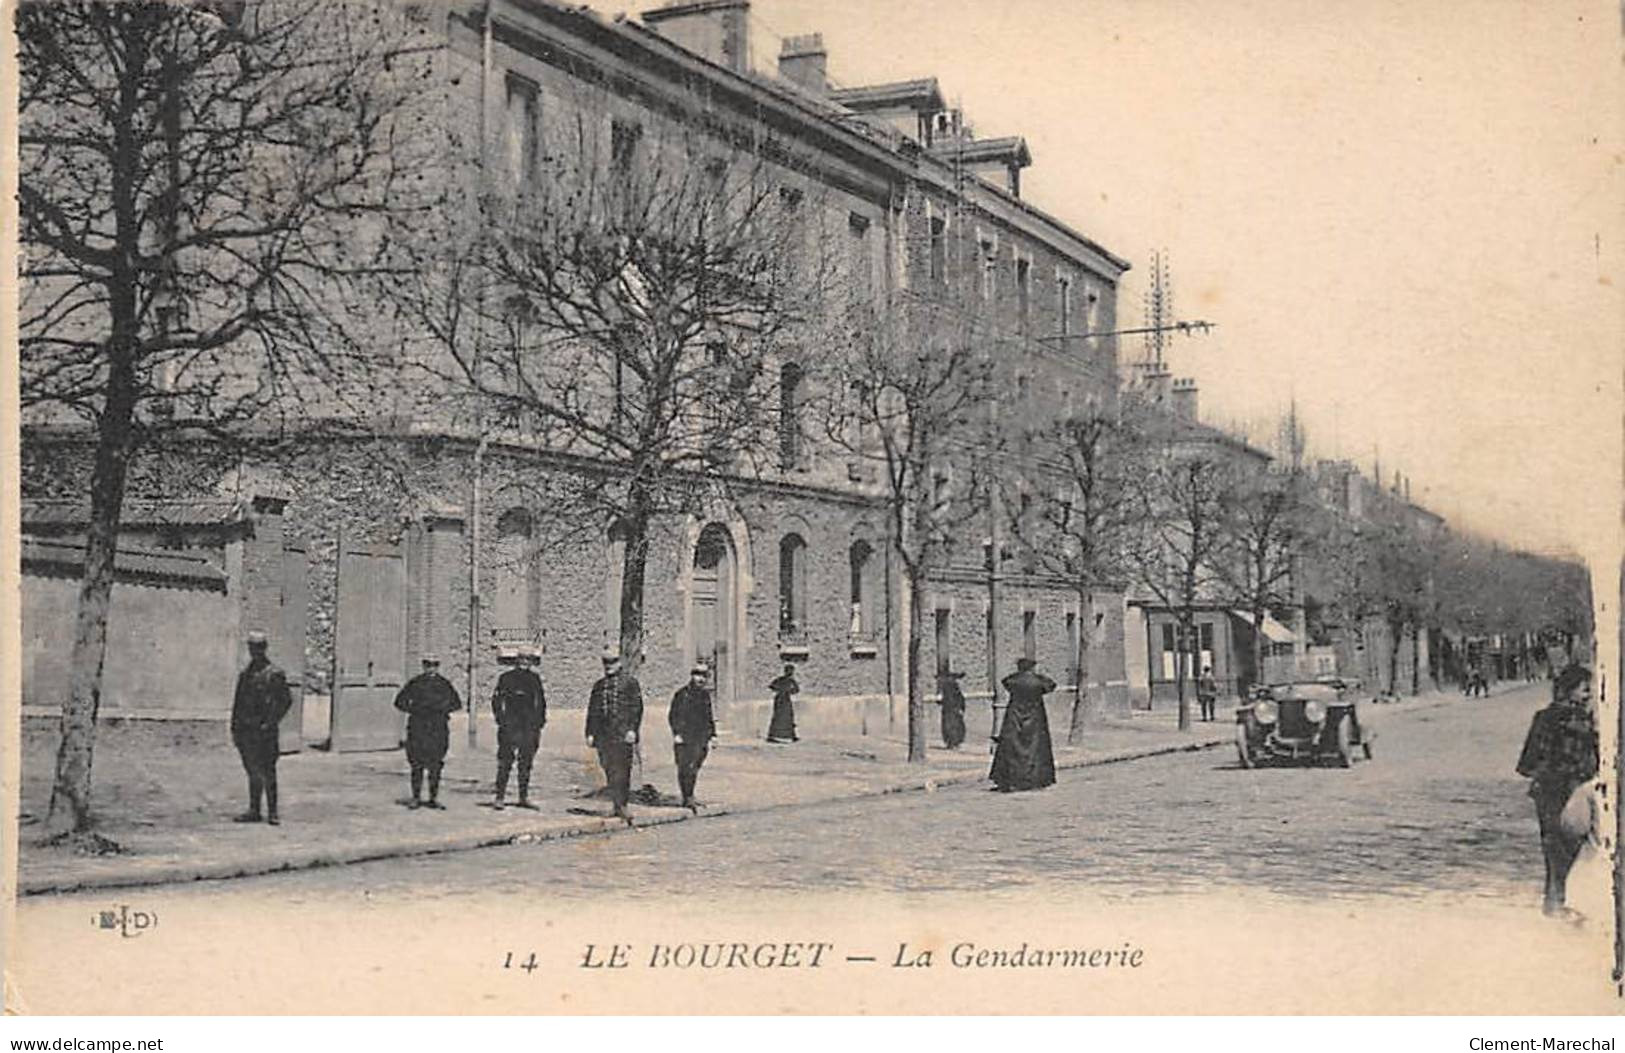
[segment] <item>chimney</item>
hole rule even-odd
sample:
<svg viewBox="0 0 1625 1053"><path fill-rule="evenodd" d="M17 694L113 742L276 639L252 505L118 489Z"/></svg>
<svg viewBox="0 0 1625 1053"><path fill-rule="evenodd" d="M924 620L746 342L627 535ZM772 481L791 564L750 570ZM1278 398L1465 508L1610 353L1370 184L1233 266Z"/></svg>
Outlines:
<svg viewBox="0 0 1625 1053"><path fill-rule="evenodd" d="M643 23L677 45L736 73L745 74L748 64L748 22L749 0L691 0L669 4L643 12L641 16Z"/></svg>
<svg viewBox="0 0 1625 1053"><path fill-rule="evenodd" d="M1198 419L1198 390L1194 378L1175 378L1172 383L1171 396L1171 403L1174 414L1181 419L1194 422Z"/></svg>
<svg viewBox="0 0 1625 1053"><path fill-rule="evenodd" d="M821 32L783 38L781 54L778 59L778 72L781 77L816 95L822 96L828 92L827 69L828 53L823 44Z"/></svg>

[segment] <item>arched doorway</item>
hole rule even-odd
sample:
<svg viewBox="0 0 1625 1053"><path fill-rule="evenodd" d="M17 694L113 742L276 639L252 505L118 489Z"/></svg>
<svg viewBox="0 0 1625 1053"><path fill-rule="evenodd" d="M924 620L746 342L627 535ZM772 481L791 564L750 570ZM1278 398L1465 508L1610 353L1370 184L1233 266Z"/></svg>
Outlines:
<svg viewBox="0 0 1625 1053"><path fill-rule="evenodd" d="M712 522L701 531L694 548L691 592L692 660L704 660L712 668L715 700L719 707L731 704L736 697L738 652L735 630L737 563L732 539L726 527Z"/></svg>

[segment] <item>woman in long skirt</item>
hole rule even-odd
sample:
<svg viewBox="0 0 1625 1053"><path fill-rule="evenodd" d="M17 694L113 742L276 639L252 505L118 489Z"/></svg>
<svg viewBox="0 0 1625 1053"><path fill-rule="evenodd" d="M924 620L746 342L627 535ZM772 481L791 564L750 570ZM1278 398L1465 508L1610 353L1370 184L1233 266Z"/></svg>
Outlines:
<svg viewBox="0 0 1625 1053"><path fill-rule="evenodd" d="M787 664L782 675L770 683L769 687L775 697L771 720L767 735L767 741L775 743L785 743L797 741L794 716L793 697L800 689L794 675L795 666Z"/></svg>
<svg viewBox="0 0 1625 1053"><path fill-rule="evenodd" d="M941 732L945 748L958 749L967 737L965 719L966 701L958 682L965 675L957 670L942 673L939 690L941 703Z"/></svg>

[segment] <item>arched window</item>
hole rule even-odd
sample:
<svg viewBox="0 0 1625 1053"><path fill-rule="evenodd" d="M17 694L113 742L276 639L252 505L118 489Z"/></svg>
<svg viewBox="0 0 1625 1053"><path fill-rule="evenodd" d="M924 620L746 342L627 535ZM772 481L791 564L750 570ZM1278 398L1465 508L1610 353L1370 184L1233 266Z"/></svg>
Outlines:
<svg viewBox="0 0 1625 1053"><path fill-rule="evenodd" d="M531 598L534 576L534 550L532 544L532 521L528 511L519 507L512 507L501 514L497 521L491 558L494 577L490 608L491 629L500 634L506 631L528 633L531 628Z"/></svg>
<svg viewBox="0 0 1625 1053"><path fill-rule="evenodd" d="M780 638L797 640L805 638L807 625L805 577L806 573L806 543L798 533L784 535L780 543L779 560Z"/></svg>
<svg viewBox="0 0 1625 1053"><path fill-rule="evenodd" d="M870 566L874 552L868 541L858 540L851 545L849 551L849 571L850 634L854 642L873 638L876 628L873 610L873 587Z"/></svg>

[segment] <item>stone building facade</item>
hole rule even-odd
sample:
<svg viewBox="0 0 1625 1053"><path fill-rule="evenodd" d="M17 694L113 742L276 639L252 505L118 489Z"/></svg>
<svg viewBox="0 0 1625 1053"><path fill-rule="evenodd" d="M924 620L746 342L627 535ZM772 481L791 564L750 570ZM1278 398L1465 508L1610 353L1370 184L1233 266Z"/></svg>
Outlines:
<svg viewBox="0 0 1625 1053"><path fill-rule="evenodd" d="M633 163L639 149L703 167L715 151L772 142L787 196L822 209L819 226L840 243L851 288L881 304L898 291L938 301L945 313L975 314L996 352L1004 403L1026 418L1110 401L1117 385L1116 296L1127 262L1020 197L1020 172L1032 159L1020 137L976 140L930 79L849 90L831 88L817 35L786 40L777 77L749 69L748 0L702 0L665 6L628 21L545 0L412 6L443 40L444 122L471 132L482 161L522 181L549 144L594 142L607 165ZM308 691L331 698L331 738L336 749L390 748L398 738L398 718L387 702L424 654L435 653L458 687L471 689L480 712L495 678L498 644L526 639L542 644L551 705L583 706L604 646L618 639L619 542L613 529L554 537L532 514L529 498L553 474L603 472L604 466L517 434L483 432L433 410L434 393L397 388L397 397L363 428L263 448L173 444L138 463L130 491L141 498L183 500L277 493L277 548L302 560L303 624L271 622L265 598L245 600L249 614L215 628L235 657L251 624L283 631ZM871 731L904 720L905 586L892 553L880 484L824 442L791 399L781 410L789 450L776 471L734 481L698 514L654 523L646 580L643 685L652 700L679 686L696 658L714 666L721 721L732 734L762 733L772 677L788 662L799 670L802 726ZM1080 638L1088 643L1091 696L1126 707L1124 595L1104 583L1083 610L1072 587L1000 560L997 609L990 612L987 568L972 561L930 581L926 669L964 668L969 694L986 696L990 625L1000 640L995 669L1026 652L1070 687ZM83 491L90 449L72 436L33 429L25 442L25 496ZM258 586L222 561L229 589ZM43 637L63 631L43 615L27 630Z"/></svg>

